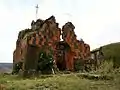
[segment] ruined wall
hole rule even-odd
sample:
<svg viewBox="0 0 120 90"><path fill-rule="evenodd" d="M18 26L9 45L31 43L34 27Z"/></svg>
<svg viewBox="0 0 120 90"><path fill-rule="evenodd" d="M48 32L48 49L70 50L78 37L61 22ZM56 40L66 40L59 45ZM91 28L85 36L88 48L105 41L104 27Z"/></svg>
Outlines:
<svg viewBox="0 0 120 90"><path fill-rule="evenodd" d="M63 26L62 30L63 34L62 32L62 37L65 42L70 46L70 50L66 51L65 58L66 62L66 66L68 69L69 70L73 70L74 69L74 65L75 59L76 58L84 60L88 58L90 55L90 46L87 44L83 42L85 41L81 41L77 40L77 37L74 31L75 27L71 22L68 22Z"/></svg>
<svg viewBox="0 0 120 90"><path fill-rule="evenodd" d="M14 63L19 62L23 62L24 64L23 70L24 69L36 69L36 67L32 68L31 64L32 66L32 63L34 67L35 66L37 61L38 56L40 51L45 51L46 53L50 53L52 50L53 54L54 54L54 53L56 46L55 44L60 41L60 38L61 30L58 26L58 22L57 24L54 16L51 16L51 17L45 20L44 19L41 23L41 20L37 20L35 23L37 24L31 24L34 26L30 26L33 28L31 29L27 29L19 32L18 39L16 45L16 49L13 54L13 61ZM29 62L29 66L28 64Z"/></svg>
<svg viewBox="0 0 120 90"><path fill-rule="evenodd" d="M59 27L59 25L56 21L56 20L54 16L51 16L51 17L45 20L38 19L36 22L32 21L31 25L31 29L26 29L19 32L18 39L16 45L16 49L13 54L13 61L14 63L19 62L23 62L23 69L27 69L25 70L32 69L36 69L36 67L38 56L40 51L44 51L47 53L51 53L51 50L54 58L56 65L58 61L59 63L59 64L63 64L63 67L69 70L74 70L74 66L75 58L82 58L83 60L90 56L90 46L82 41L77 40L77 37L74 31L75 27L71 22L67 22L62 28L62 31ZM60 50L62 53L62 57L64 60L60 63L58 55L60 54L58 50L56 49L58 44L60 44L60 42L61 42L65 43L65 47L62 51L60 48ZM62 33L62 37L63 41L60 41L60 37ZM66 44L69 48L68 50L66 46ZM29 65L27 64L30 63Z"/></svg>

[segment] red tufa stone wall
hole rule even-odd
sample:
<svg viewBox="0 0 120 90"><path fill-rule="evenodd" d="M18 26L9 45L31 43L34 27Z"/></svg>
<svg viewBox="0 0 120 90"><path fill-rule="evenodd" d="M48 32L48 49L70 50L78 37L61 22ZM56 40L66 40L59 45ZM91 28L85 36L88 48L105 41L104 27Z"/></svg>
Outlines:
<svg viewBox="0 0 120 90"><path fill-rule="evenodd" d="M51 48L52 51L55 51L56 46L55 44L60 41L61 30L58 26L58 22L57 24L54 16L51 16L51 17L47 19L42 23L42 27L39 27L38 30L34 30L30 29L21 31L19 34L18 39L16 45L16 49L13 54L13 63L22 62L24 62L25 65L24 65L23 69L29 69L27 68L31 69L31 67L26 64L29 62L31 62L32 64L32 59L34 63L34 60L38 60L37 59L39 55L37 54L39 53L41 49L47 53L49 53ZM36 69L36 67L33 68ZM37 66L36 63L35 65ZM54 58L56 58L55 56Z"/></svg>
<svg viewBox="0 0 120 90"><path fill-rule="evenodd" d="M65 55L66 59L65 57L66 63L66 68L69 70L74 70L74 62L75 58L80 58L84 60L88 58L90 55L90 46L89 45L84 43L84 41L81 41L77 40L74 30L75 29L74 25L70 22L67 23L63 26L62 31L63 32L62 35L64 37L62 37L65 42L70 46L70 50L68 52L67 51Z"/></svg>
<svg viewBox="0 0 120 90"><path fill-rule="evenodd" d="M50 49L55 52L53 54L56 65L58 61L59 60L57 56L59 53L56 48L57 48L56 46L60 41L61 30L58 26L58 22L57 24L54 16L49 17L51 18L46 19L46 20L41 22L40 25L38 23L39 28L36 29L38 30L27 29L29 30L24 30L19 33L18 39L16 45L16 50L14 51L13 58L13 62L20 62L20 61L24 62L25 65L24 65L23 69L25 69L27 63L30 62L32 63L33 60L37 58L38 54L41 49L48 53L50 52ZM70 22L69 22L65 24L62 29L62 36L63 42L67 44L70 47L69 50L64 49L63 51L65 55L62 55L64 60L63 61L61 64L63 63L63 67L65 64L66 69L74 71L74 62L75 58L82 58L83 60L90 56L90 46L82 41L77 40L76 37L74 30L75 29L74 25ZM28 65L27 69L32 67L29 66ZM37 61L35 61L35 64L37 64ZM33 48L33 50L31 46L35 47ZM32 68L36 69L36 67L34 67ZM31 54L32 53L34 54Z"/></svg>

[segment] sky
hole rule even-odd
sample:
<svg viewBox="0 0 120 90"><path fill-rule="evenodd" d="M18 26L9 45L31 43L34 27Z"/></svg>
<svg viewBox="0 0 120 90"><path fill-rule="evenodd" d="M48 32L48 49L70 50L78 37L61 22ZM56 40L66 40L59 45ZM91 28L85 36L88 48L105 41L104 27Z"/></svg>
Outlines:
<svg viewBox="0 0 120 90"><path fill-rule="evenodd" d="M13 51L15 50L16 46L16 42L18 35L19 31L29 28L32 20L36 20L36 10L35 6L38 4L39 5L38 14L38 18L45 19L49 18L52 14L53 15L55 16L56 20L59 24L59 27L62 27L66 22L71 21L75 26L75 32L77 36L78 39L82 38L85 42L86 43L90 45L91 49L92 50L99 47L107 44L116 42L120 42L120 0L0 0L0 62L12 62L13 60Z"/></svg>

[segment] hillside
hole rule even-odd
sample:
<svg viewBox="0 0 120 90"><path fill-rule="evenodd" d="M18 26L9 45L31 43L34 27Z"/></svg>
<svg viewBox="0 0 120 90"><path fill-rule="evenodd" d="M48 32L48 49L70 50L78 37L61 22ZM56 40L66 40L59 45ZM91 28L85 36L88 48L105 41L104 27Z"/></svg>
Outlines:
<svg viewBox="0 0 120 90"><path fill-rule="evenodd" d="M105 60L113 60L114 62L115 67L116 66L120 66L120 42L116 42L118 43L113 43L106 45L103 46L103 51L105 58Z"/></svg>
<svg viewBox="0 0 120 90"><path fill-rule="evenodd" d="M12 63L0 63L0 73L2 73L11 72L12 70Z"/></svg>

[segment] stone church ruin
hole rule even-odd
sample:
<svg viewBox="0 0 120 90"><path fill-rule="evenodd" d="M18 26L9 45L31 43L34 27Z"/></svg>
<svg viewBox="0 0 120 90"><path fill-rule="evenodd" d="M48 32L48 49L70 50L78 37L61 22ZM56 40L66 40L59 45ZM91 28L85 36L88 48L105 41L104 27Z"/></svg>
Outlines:
<svg viewBox="0 0 120 90"><path fill-rule="evenodd" d="M31 29L26 29L19 32L18 38L16 42L16 49L14 50L13 57L13 71L17 71L16 73L21 70L22 71L25 73L35 72L37 71L41 71L45 69L47 67L51 68L51 70L55 69L51 66L53 66L59 70L64 70L75 71L75 62L78 61L82 61L84 66L85 59L86 60L87 60L91 57L90 46L82 40L77 40L77 37L74 31L75 27L71 22L64 23L66 24L61 28L59 28L59 23L57 23L55 18L56 17L52 16L51 17L45 20L37 19L39 20L33 21L32 21L31 25ZM62 40L59 38L62 37ZM48 69L45 70L48 71Z"/></svg>

